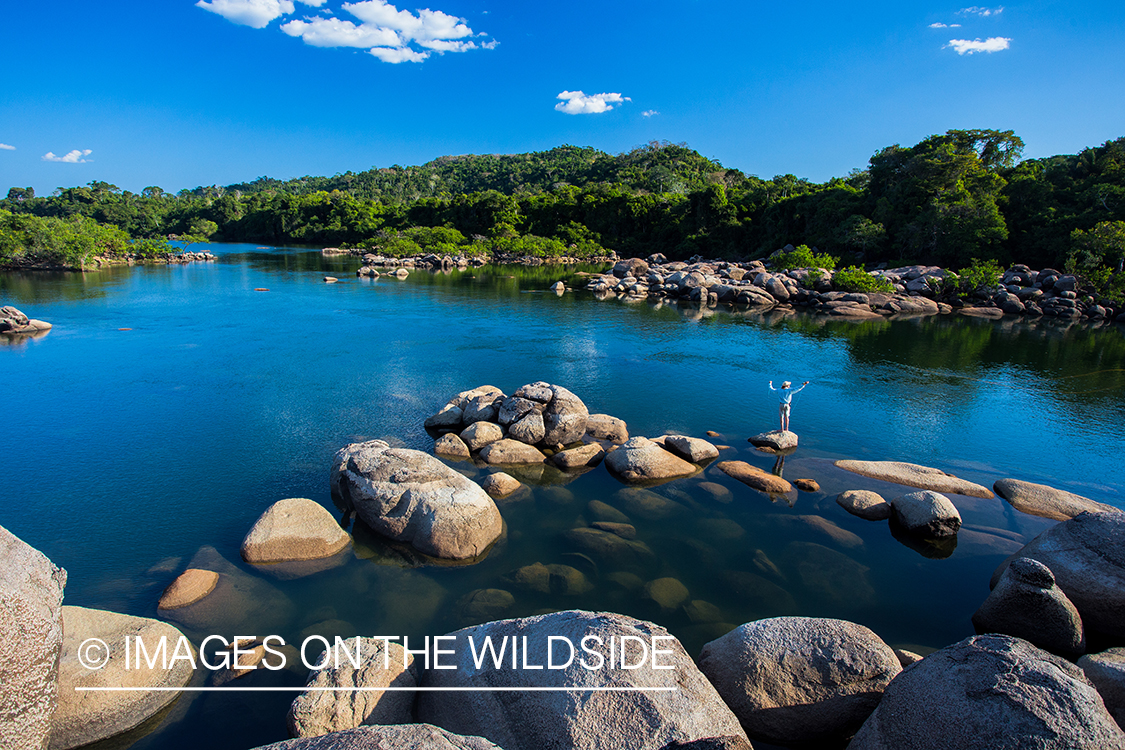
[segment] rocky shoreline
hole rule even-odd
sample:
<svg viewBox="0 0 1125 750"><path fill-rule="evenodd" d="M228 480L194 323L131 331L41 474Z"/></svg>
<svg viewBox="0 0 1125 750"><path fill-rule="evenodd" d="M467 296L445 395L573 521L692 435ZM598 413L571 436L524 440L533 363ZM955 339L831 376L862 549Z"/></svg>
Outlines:
<svg viewBox="0 0 1125 750"><path fill-rule="evenodd" d="M456 750L536 750L540 748L748 750L754 741L798 747L823 746L878 750L905 747L964 750L1004 747L1125 749L1125 512L1087 498L1006 477L992 487L1015 511L1059 521L1025 544L1011 542L972 621L978 634L925 654L891 646L868 627L843 619L788 615L727 624L718 608L663 571L634 518L678 524L694 507L650 490L658 484L699 485L718 498L717 471L771 498L820 491L815 479L789 481L744 462L717 460L730 447L688 435L631 436L624 420L591 411L577 393L541 380L507 393L489 384L455 394L426 421L436 455L375 440L345 445L333 459L329 481L335 505L389 541L412 548L429 563L472 565L502 554L508 529L496 501L517 502L525 484L563 484L602 466L624 486L609 503L593 500L558 537L603 580L633 591L664 616L681 611L713 633L696 658L661 624L627 615L569 607L504 620L517 595L530 591L561 597L580 596L594 587L593 578L570 564L536 562L498 577L496 587L456 593L464 627L442 635L447 662L372 634L356 635L347 623L326 619L299 632L306 637L342 636L324 652L338 659L301 673L306 687L278 720L294 739L266 746L272 750ZM280 588L281 582L324 574L361 555L359 526L348 532L329 510L309 498L286 498L270 505L247 532L238 552L247 566L235 566L211 546L169 569L176 576L158 600L155 619L62 605L67 573L0 526L0 653L28 655L0 663L0 717L0 743L6 748L64 750L121 734L170 711L186 685L224 686L264 670L294 668L297 648L233 633L291 633L295 605ZM831 465L855 488L866 477L900 489L888 500L871 490L847 490L834 499L844 510L866 521L884 521L897 539L926 557L946 557L960 534L982 535L982 529L963 530L957 504L972 498L992 499L994 491L936 469L905 462L838 460ZM132 667L120 657L137 634L189 644L170 667ZM864 542L823 515L794 515L787 519L846 552ZM801 566L821 558L841 575L863 577L862 569L845 553L809 542L795 542ZM776 431L747 438L757 450L782 457L799 450L796 434ZM787 595L767 578L779 569L761 550L753 553L757 595ZM85 668L81 649L94 638L111 646L104 670ZM154 692L80 694L74 690L125 683ZM511 657L482 658L485 642L511 645ZM216 632L235 638L218 649L205 639ZM563 641L572 645L570 661L553 649ZM209 665L233 654L220 670Z"/></svg>
<svg viewBox="0 0 1125 750"><path fill-rule="evenodd" d="M975 290L964 299L945 289L945 280L953 277L950 271L939 267L917 265L898 268L881 268L867 272L873 279L885 281L894 292L851 292L833 286L834 271L806 267L787 271L772 271L760 260L742 263L694 258L687 262L669 262L662 254L619 260L608 273L590 276L585 287L600 299L627 298L677 299L712 307L722 304L737 305L764 310L801 308L817 313L852 319L875 319L901 315L921 316L956 313L983 318L998 318L1008 315L1076 320L1125 322L1125 307L1093 296L1077 277L1049 268L1036 271L1018 264L1005 270L995 288Z"/></svg>
<svg viewBox="0 0 1125 750"><path fill-rule="evenodd" d="M79 266L54 264L38 262L30 263L15 263L0 267L0 271L8 272L15 271L46 271L81 272L95 270L106 267L153 264L160 265L184 264L217 260L217 256L207 251L189 252L175 252L152 256L147 256L131 253L109 256L93 256L87 264Z"/></svg>

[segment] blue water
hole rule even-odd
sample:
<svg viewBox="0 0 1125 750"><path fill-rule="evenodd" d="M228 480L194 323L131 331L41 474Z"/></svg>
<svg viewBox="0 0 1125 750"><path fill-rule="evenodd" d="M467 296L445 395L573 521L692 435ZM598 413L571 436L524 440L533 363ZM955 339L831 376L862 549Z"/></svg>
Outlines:
<svg viewBox="0 0 1125 750"><path fill-rule="evenodd" d="M1045 483L1125 508L1125 340L1120 326L933 318L855 323L811 317L595 299L584 291L556 297L546 287L578 270L494 268L357 281L353 258L324 259L316 252L217 244L218 261L180 266L121 267L88 274L0 274L0 300L55 325L46 336L2 345L4 469L0 474L0 523L69 571L65 602L154 617L160 592L205 544L237 564L240 541L263 510L282 497L309 497L333 509L327 486L332 455L346 443L375 438L429 451L433 444L421 422L457 392L488 383L509 392L538 379L567 386L594 411L624 418L634 435L719 433L725 459L742 459L768 469L774 458L752 451L745 437L776 427L777 407L767 381L813 381L794 401L792 423L802 447L786 461L784 476L817 478L823 491L772 502L710 467L702 475L653 488L677 510L668 519L632 519L659 560L641 578L672 576L723 612L722 623L692 623L682 611L662 612L634 591L610 585L608 569L585 570L596 584L590 595L562 598L519 592L507 617L560 608L612 609L667 625L693 654L729 626L774 613L845 617L870 626L892 645L938 648L972 633L969 617L987 593L988 575L1005 556L1051 523L1014 512L1002 501L954 497L967 524L951 557L929 558L893 539L885 523L868 523L839 510L833 499L843 489L907 490L844 474L826 459L900 460L934 466L987 486L1003 476ZM508 537L483 563L466 568L399 568L381 551L308 579L268 582L295 606L281 627L292 633L332 620L363 634L437 635L467 624L457 600L473 588L508 588L503 575L530 562L577 564L559 533L586 522L586 502L597 499L622 507L621 486L600 468L564 486L535 487L524 500L502 504ZM239 696L182 700L170 719L134 746L240 748L284 738L285 699ZM762 571L751 562L759 550L778 566L775 596L745 591L737 576ZM806 515L825 518L862 540L843 546L801 524ZM730 503L699 491L702 480L730 489ZM488 472L465 462L457 467L478 479Z"/></svg>

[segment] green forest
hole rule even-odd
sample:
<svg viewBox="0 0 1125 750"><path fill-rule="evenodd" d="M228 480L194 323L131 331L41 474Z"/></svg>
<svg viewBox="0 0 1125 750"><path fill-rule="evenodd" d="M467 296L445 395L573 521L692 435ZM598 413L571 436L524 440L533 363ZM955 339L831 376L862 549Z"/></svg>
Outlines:
<svg viewBox="0 0 1125 750"><path fill-rule="evenodd" d="M859 264L924 262L953 267L983 260L1102 273L1120 271L1125 248L1125 137L1087 148L1078 154L1023 160L1024 141L1009 130L952 130L909 146L891 145L873 154L866 168L819 184L787 174L764 179L724 167L682 144L654 142L619 155L570 145L528 154L445 156L420 166L384 168L284 181L265 177L243 183L169 192L152 185L138 194L98 181L38 197L31 188L12 187L0 205L0 266L82 265L97 255L149 256L168 251L167 238L319 246L362 247L388 255L510 253L543 257L593 257L611 250L625 256L703 257L742 260L764 257L788 244L806 246Z"/></svg>

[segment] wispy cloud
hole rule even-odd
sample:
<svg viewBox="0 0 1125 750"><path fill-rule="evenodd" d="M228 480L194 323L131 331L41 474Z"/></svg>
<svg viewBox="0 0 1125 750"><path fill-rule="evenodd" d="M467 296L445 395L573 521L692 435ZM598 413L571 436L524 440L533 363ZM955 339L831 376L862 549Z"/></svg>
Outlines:
<svg viewBox="0 0 1125 750"><path fill-rule="evenodd" d="M75 149L62 156L57 156L52 152L46 153L41 159L45 161L64 163L87 163L88 160L84 158L93 152L89 149L81 150Z"/></svg>
<svg viewBox="0 0 1125 750"><path fill-rule="evenodd" d="M477 49L492 49L499 44L495 41L474 41L469 38L487 36L474 33L464 19L431 9L423 9L414 13L400 9L384 0L361 0L353 3L344 2L341 8L360 22L338 18L327 9L317 16L291 20L280 25L280 29L287 35L301 39L308 45L318 47L365 48L375 57L388 63L421 62L433 53L462 52ZM232 22L264 29L273 19L296 12L293 0L198 0L197 6L223 16ZM318 8L324 6L328 0L298 0L305 5Z"/></svg>
<svg viewBox="0 0 1125 750"><path fill-rule="evenodd" d="M259 29L264 28L273 20L283 15L292 14L295 10L294 3L290 0L199 0L196 6L219 15L234 23ZM316 5L311 2L305 4Z"/></svg>
<svg viewBox="0 0 1125 750"><path fill-rule="evenodd" d="M642 116L646 117L646 118L659 115L661 112L654 110L646 110L642 112Z"/></svg>
<svg viewBox="0 0 1125 750"><path fill-rule="evenodd" d="M958 14L965 15L975 15L983 17L987 17L1001 14L1004 9L1003 5L996 8L990 8L975 6L964 8L957 12Z"/></svg>
<svg viewBox="0 0 1125 750"><path fill-rule="evenodd" d="M606 112L614 109L612 105L631 101L629 97L624 97L619 93L604 93L588 95L581 91L563 91L557 97L561 102L555 106L555 110L569 114L593 114Z"/></svg>
<svg viewBox="0 0 1125 750"><path fill-rule="evenodd" d="M15 150L17 149L13 146L8 144L2 143L0 143L0 150Z"/></svg>
<svg viewBox="0 0 1125 750"><path fill-rule="evenodd" d="M939 22L931 23L928 28L936 29L949 28L960 28L962 24L947 24Z"/></svg>
<svg viewBox="0 0 1125 750"><path fill-rule="evenodd" d="M992 37L982 41L980 39L972 40L951 40L947 46L952 47L959 55L972 54L980 52L991 53L1003 50L1009 49L1011 40L1010 38L997 37Z"/></svg>

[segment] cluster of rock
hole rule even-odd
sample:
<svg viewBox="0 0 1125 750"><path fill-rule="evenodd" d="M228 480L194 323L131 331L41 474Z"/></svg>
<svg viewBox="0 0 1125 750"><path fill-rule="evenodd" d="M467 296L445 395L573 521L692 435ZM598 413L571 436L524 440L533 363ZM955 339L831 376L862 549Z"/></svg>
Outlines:
<svg viewBox="0 0 1125 750"><path fill-rule="evenodd" d="M320 252L326 257L347 255L361 258L364 264L356 273L360 276L379 276L378 268L394 268L446 270L457 268L479 267L490 263L500 264L534 266L549 265L572 265L582 263L604 263L616 260L616 254L611 251L607 256L583 257L561 256L548 258L495 252L485 255L440 255L429 253L400 257L388 256L370 252L362 248L325 248Z"/></svg>
<svg viewBox="0 0 1125 750"><path fill-rule="evenodd" d="M705 439L669 434L653 439L640 436L630 437L624 421L607 414L591 414L582 400L566 388L541 381L522 386L509 396L494 386L486 385L455 395L444 407L425 421L425 427L436 434L434 453L454 459L474 459L486 465L503 467L551 464L563 471L586 471L604 461L612 475L627 483L653 483L697 473L702 465L717 457L720 451ZM503 496L517 488L505 477L485 479L493 496Z"/></svg>
<svg viewBox="0 0 1125 750"><path fill-rule="evenodd" d="M40 320L32 319L13 306L0 307L0 334L6 334L11 336L32 335L44 332L52 328L52 324Z"/></svg>
<svg viewBox="0 0 1125 750"><path fill-rule="evenodd" d="M948 314L955 311L981 317L997 317L1008 314L1125 322L1125 309L1083 291L1079 278L1051 269L1035 271L1022 264L1014 265L1004 273L996 289L975 291L967 303L946 289L946 280L955 275L937 266L912 266L871 271L868 275L887 281L895 291L888 293L860 293L837 289L833 284L834 272L827 269L806 268L772 272L762 260L746 262L707 261L697 256L686 262L670 262L660 253L645 258L620 259L608 273L591 276L586 287L601 299L614 297L679 299L710 306L727 303L766 309L800 307L835 316L854 318L875 318L899 314L922 315Z"/></svg>

